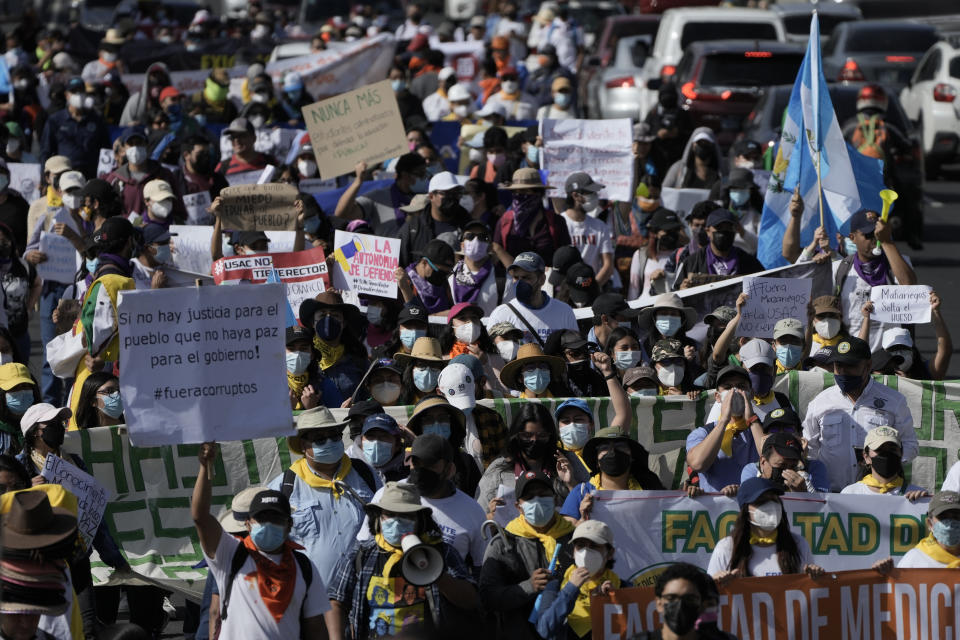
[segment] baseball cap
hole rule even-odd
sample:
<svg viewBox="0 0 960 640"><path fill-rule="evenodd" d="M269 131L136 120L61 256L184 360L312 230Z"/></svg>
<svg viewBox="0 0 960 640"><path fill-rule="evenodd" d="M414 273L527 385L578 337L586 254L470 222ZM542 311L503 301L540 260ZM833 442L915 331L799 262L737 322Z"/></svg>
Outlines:
<svg viewBox="0 0 960 640"><path fill-rule="evenodd" d="M443 171L433 176L429 181L428 190L430 193L437 191L445 192L454 189L461 188L455 177L451 172Z"/></svg>
<svg viewBox="0 0 960 640"><path fill-rule="evenodd" d="M452 247L443 240L433 239L426 246L422 255L438 267L447 266L451 269L455 263L455 255Z"/></svg>
<svg viewBox="0 0 960 640"><path fill-rule="evenodd" d="M683 358L683 345L678 339L666 338L658 341L654 344L651 355L652 362L660 362L667 359L674 358Z"/></svg>
<svg viewBox="0 0 960 640"><path fill-rule="evenodd" d="M604 314L612 316L618 316L624 318L635 317L641 313L641 309L636 309L630 306L622 295L617 293L601 293L594 301L592 307L594 313L594 317L598 317Z"/></svg>
<svg viewBox="0 0 960 640"><path fill-rule="evenodd" d="M767 437L763 442L762 450L762 454L765 458L774 451L783 457L789 459L801 459L802 455L802 446L799 439L795 434L786 432L775 432Z"/></svg>
<svg viewBox="0 0 960 640"><path fill-rule="evenodd" d="M238 117L231 121L225 132L229 135L247 133L251 135L255 135L255 129L246 117Z"/></svg>
<svg viewBox="0 0 960 640"><path fill-rule="evenodd" d="M452 86L447 92L447 97L449 103L472 100L472 96L468 87L463 84L459 83Z"/></svg>
<svg viewBox="0 0 960 640"><path fill-rule="evenodd" d="M576 191L581 192L596 193L602 190L605 186L594 181L590 175L585 172L574 172L566 179L565 186L565 190L568 194Z"/></svg>
<svg viewBox="0 0 960 640"><path fill-rule="evenodd" d="M38 423L44 423L59 418L66 420L73 414L69 407L58 408L48 403L38 403L29 407L20 419L20 424L21 430L24 436L31 427Z"/></svg>
<svg viewBox="0 0 960 640"><path fill-rule="evenodd" d="M598 520L586 520L577 525L571 537L571 542L581 539L585 539L595 543L613 546L614 540L612 531L608 525Z"/></svg>
<svg viewBox="0 0 960 640"><path fill-rule="evenodd" d="M758 364L763 364L773 367L776 357L772 346L764 340L758 338L754 338L742 346L739 351L739 357L744 367L749 370L754 366Z"/></svg>
<svg viewBox="0 0 960 640"><path fill-rule="evenodd" d="M875 451L884 444L889 443L894 443L900 446L901 440L898 432L895 428L888 426L880 426L874 428L867 432L864 441L864 447L869 449Z"/></svg>
<svg viewBox="0 0 960 640"><path fill-rule="evenodd" d="M748 169L740 168L735 168L730 170L728 178L728 187L735 189L750 189L754 184L754 173Z"/></svg>
<svg viewBox="0 0 960 640"><path fill-rule="evenodd" d="M279 491L273 490L263 490L256 495L251 502L249 512L250 518L255 518L259 515L269 512L277 513L284 516L289 517L291 513L290 506L288 499L284 494Z"/></svg>
<svg viewBox="0 0 960 640"><path fill-rule="evenodd" d="M772 427L789 427L795 431L798 431L801 424L800 418L792 408L788 407L779 407L768 412L764 419L762 424L764 432L768 432Z"/></svg>
<svg viewBox="0 0 960 640"><path fill-rule="evenodd" d="M72 169L72 165L71 161L67 156L59 155L49 157L44 164L44 171L54 175L68 171Z"/></svg>
<svg viewBox="0 0 960 640"><path fill-rule="evenodd" d="M113 216L106 219L101 226L93 235L93 240L95 244L103 244L119 240L124 240L134 236L136 231L131 222L122 216Z"/></svg>
<svg viewBox="0 0 960 640"><path fill-rule="evenodd" d="M718 321L725 325L736 316L736 311L734 308L727 306L721 306L716 308L710 313L705 316L703 320L704 324L709 324L715 321Z"/></svg>
<svg viewBox="0 0 960 640"><path fill-rule="evenodd" d="M936 517L948 511L956 510L960 510L960 494L953 491L942 491L935 494L931 499L928 508L928 515Z"/></svg>
<svg viewBox="0 0 960 640"><path fill-rule="evenodd" d="M550 284L555 286L563 281L567 271L573 264L583 261L579 250L571 245L564 245L555 251L552 258L552 267L549 279Z"/></svg>
<svg viewBox="0 0 960 640"><path fill-rule="evenodd" d="M545 264L543 259L538 253L527 251L519 254L515 257L513 262L508 269L519 268L525 271L535 273L545 271Z"/></svg>
<svg viewBox="0 0 960 640"><path fill-rule="evenodd" d="M773 339L778 339L782 336L788 335L803 339L805 338L804 330L804 326L797 318L783 318L775 324L773 335Z"/></svg>
<svg viewBox="0 0 960 640"><path fill-rule="evenodd" d="M411 456L419 461L422 465L429 466L440 460L449 461L453 460L454 454L452 446L447 439L435 433L419 435L414 440L411 449Z"/></svg>
<svg viewBox="0 0 960 640"><path fill-rule="evenodd" d="M706 226L709 227L715 227L726 222L735 223L738 221L731 211L721 208L717 208L710 213L707 217Z"/></svg>
<svg viewBox="0 0 960 640"><path fill-rule="evenodd" d="M913 348L913 340L908 329L901 327L893 327L885 330L882 335L882 349L890 349L896 346L901 346L909 348Z"/></svg>
<svg viewBox="0 0 960 640"><path fill-rule="evenodd" d="M767 492L773 492L777 495L783 495L784 491L768 479L760 477L754 477L747 480L741 484L738 490L737 497L738 504L741 508L754 502Z"/></svg>
<svg viewBox="0 0 960 640"><path fill-rule="evenodd" d="M597 297L600 291L599 286L596 281L596 275L594 269L589 265L581 262L571 266L567 271L565 279L568 286L568 291L571 302L577 305L586 306Z"/></svg>
<svg viewBox="0 0 960 640"><path fill-rule="evenodd" d="M836 363L847 364L857 364L865 360L870 360L872 356L870 348L867 342L855 337L850 337L831 348L827 360L828 364Z"/></svg>
<svg viewBox="0 0 960 640"><path fill-rule="evenodd" d="M349 420L360 417L364 419L370 415L383 412L383 407L376 401L371 399L357 402L350 407L347 416Z"/></svg>
<svg viewBox="0 0 960 640"><path fill-rule="evenodd" d="M142 139L145 143L147 140L146 132L142 128L134 126L126 128L121 134L120 139L124 145L129 144L131 139L138 138Z"/></svg>
<svg viewBox="0 0 960 640"><path fill-rule="evenodd" d="M300 340L312 341L313 337L313 330L307 327L296 325L294 326L286 327L285 338L285 344L287 345Z"/></svg>
<svg viewBox="0 0 960 640"><path fill-rule="evenodd" d="M475 385L479 379L485 377L484 367L479 358L470 353L463 353L456 356L450 360L450 363L458 363L467 367L473 375Z"/></svg>
<svg viewBox="0 0 960 640"><path fill-rule="evenodd" d="M541 471L526 471L520 475L516 482L516 490L515 494L517 499L522 499L529 487L534 484L542 484L554 492L552 480Z"/></svg>
<svg viewBox="0 0 960 640"><path fill-rule="evenodd" d="M482 109L481 109L474 114L478 117L483 118L492 115L498 115L505 118L506 116L506 108L504 104L498 101L492 101L488 100Z"/></svg>
<svg viewBox="0 0 960 640"><path fill-rule="evenodd" d="M59 180L60 188L64 192L74 188L83 188L86 183L86 179L81 172L69 170L62 173Z"/></svg>
<svg viewBox="0 0 960 640"><path fill-rule="evenodd" d="M143 193L143 197L154 202L158 202L170 198L174 198L175 195L170 185L167 181L160 179L153 179L144 186Z"/></svg>
<svg viewBox="0 0 960 640"><path fill-rule="evenodd" d="M66 91L73 93L80 93L85 92L86 88L85 83L82 78L76 76L71 78L68 82L66 86ZM54 60L54 64L59 68L61 66L56 64L56 60Z"/></svg>
<svg viewBox="0 0 960 640"><path fill-rule="evenodd" d="M167 86L160 92L159 99L161 102L167 98L175 98L181 95L180 91L175 87L171 86Z"/></svg>
<svg viewBox="0 0 960 640"><path fill-rule="evenodd" d="M736 156L744 156L756 154L761 154L761 148L759 143L750 139L742 139L735 142L732 147L733 155Z"/></svg>
<svg viewBox="0 0 960 640"><path fill-rule="evenodd" d="M448 400L450 404L462 410L473 408L476 404L475 388L476 388L474 376L470 368L464 364L450 362L441 372L438 379L437 390Z"/></svg>
<svg viewBox="0 0 960 640"><path fill-rule="evenodd" d="M659 384L656 371L651 367L647 366L631 367L625 371L622 379L622 383L625 388L632 386L641 380L649 380L655 384Z"/></svg>
<svg viewBox="0 0 960 640"><path fill-rule="evenodd" d="M842 314L840 302L837 296L825 295L823 296L819 296L811 300L815 315L829 313Z"/></svg>
<svg viewBox="0 0 960 640"><path fill-rule="evenodd" d="M716 381L718 386L726 376L735 374L743 377L744 379L749 380L749 372L743 367L731 364L722 368L717 375Z"/></svg>
<svg viewBox="0 0 960 640"><path fill-rule="evenodd" d="M522 329L508 322L498 322L488 328L488 334L491 338L508 336L514 332L518 337L522 336Z"/></svg>
<svg viewBox="0 0 960 640"><path fill-rule="evenodd" d="M164 243L170 240L172 236L179 235L175 233L171 233L168 226L154 223L147 223L141 230L144 244Z"/></svg>
<svg viewBox="0 0 960 640"><path fill-rule="evenodd" d="M397 422L393 417L386 413L381 412L369 415L365 418L362 429L362 434L366 434L370 431L378 429L395 436L401 433Z"/></svg>
<svg viewBox="0 0 960 640"><path fill-rule="evenodd" d="M652 142L656 136L649 123L645 122L639 122L633 126L633 140L639 142Z"/></svg>
<svg viewBox="0 0 960 640"><path fill-rule="evenodd" d="M877 214L869 209L863 208L853 214L850 219L850 232L859 231L864 234L869 234L874 232L876 226Z"/></svg>
<svg viewBox="0 0 960 640"><path fill-rule="evenodd" d="M560 337L560 345L562 349L567 350L567 349L576 351L586 346L588 342L581 334L576 331L570 330L563 330Z"/></svg>
<svg viewBox="0 0 960 640"><path fill-rule="evenodd" d="M81 194L86 197L99 201L106 201L115 200L118 196L117 191L107 182L99 178L94 178L87 181L82 190Z"/></svg>
<svg viewBox="0 0 960 640"><path fill-rule="evenodd" d="M402 155L398 159L395 167L395 171L397 174L404 173L411 173L425 167L426 163L425 159L419 154L414 152L410 152Z"/></svg>
<svg viewBox="0 0 960 640"><path fill-rule="evenodd" d="M656 231L662 230L669 231L683 229L684 225L679 219L675 212L660 207L652 216L647 225L648 229Z"/></svg>
<svg viewBox="0 0 960 640"><path fill-rule="evenodd" d="M262 231L242 231L237 234L235 244L249 247L258 242L263 240L270 241L268 236Z"/></svg>
<svg viewBox="0 0 960 640"><path fill-rule="evenodd" d="M397 320L398 324L404 324L412 322L420 322L427 323L429 314L424 306L418 302L412 301L406 303L399 313Z"/></svg>

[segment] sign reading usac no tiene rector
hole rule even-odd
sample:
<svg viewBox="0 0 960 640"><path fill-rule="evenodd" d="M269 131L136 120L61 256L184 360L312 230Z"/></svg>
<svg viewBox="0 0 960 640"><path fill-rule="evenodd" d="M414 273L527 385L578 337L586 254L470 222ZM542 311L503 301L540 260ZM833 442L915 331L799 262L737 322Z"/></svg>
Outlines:
<svg viewBox="0 0 960 640"><path fill-rule="evenodd" d="M356 164L362 162L372 165L387 159L397 157L408 151L405 132L396 99L389 80L385 80L306 106L302 110L321 177L330 178L353 172Z"/></svg>

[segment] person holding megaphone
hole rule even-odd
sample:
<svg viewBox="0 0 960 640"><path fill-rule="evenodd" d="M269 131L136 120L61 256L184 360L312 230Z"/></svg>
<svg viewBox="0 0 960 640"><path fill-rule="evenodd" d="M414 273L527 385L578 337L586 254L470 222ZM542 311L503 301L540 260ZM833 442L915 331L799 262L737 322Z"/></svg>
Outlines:
<svg viewBox="0 0 960 640"><path fill-rule="evenodd" d="M326 619L330 640L361 640L419 630L435 630L444 626L446 610L449 605L465 610L474 610L478 604L477 592L468 569L456 550L442 541L442 533L432 516L432 509L421 503L419 490L412 484L387 482L378 500L366 505L369 529L372 539L357 542L352 550L340 558L328 591L333 615Z"/></svg>

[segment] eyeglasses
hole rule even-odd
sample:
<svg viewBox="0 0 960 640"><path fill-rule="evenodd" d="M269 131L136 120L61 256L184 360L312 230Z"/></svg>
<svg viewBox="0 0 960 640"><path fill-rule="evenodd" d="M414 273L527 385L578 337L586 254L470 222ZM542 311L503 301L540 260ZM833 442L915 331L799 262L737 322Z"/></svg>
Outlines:
<svg viewBox="0 0 960 640"><path fill-rule="evenodd" d="M551 434L547 432L532 433L526 432L522 432L517 435L520 440L529 442L535 440L541 442L549 442L551 439Z"/></svg>
<svg viewBox="0 0 960 640"><path fill-rule="evenodd" d="M111 388L98 390L96 393L98 395L111 395L118 392L119 391L119 387L115 388Z"/></svg>
<svg viewBox="0 0 960 640"><path fill-rule="evenodd" d="M470 232L464 232L464 240L471 241L475 239L485 242L489 242L490 236L486 234L481 234Z"/></svg>

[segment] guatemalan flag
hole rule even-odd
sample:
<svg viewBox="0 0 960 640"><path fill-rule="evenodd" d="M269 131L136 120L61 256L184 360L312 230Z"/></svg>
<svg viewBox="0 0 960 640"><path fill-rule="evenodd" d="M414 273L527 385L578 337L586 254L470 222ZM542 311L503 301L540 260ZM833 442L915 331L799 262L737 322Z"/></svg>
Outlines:
<svg viewBox="0 0 960 640"><path fill-rule="evenodd" d="M767 269L788 264L782 256L782 240L790 218L789 203L797 184L806 207L801 222L801 246L809 245L820 222L816 163L819 156L823 194L824 224L831 245L835 245L835 233L849 233L849 217L863 206L879 212L881 204L879 193L884 187L882 161L862 155L845 141L837 119L822 71L818 17L814 11L806 54L795 82L783 124L782 135L766 193L759 232L758 258Z"/></svg>

